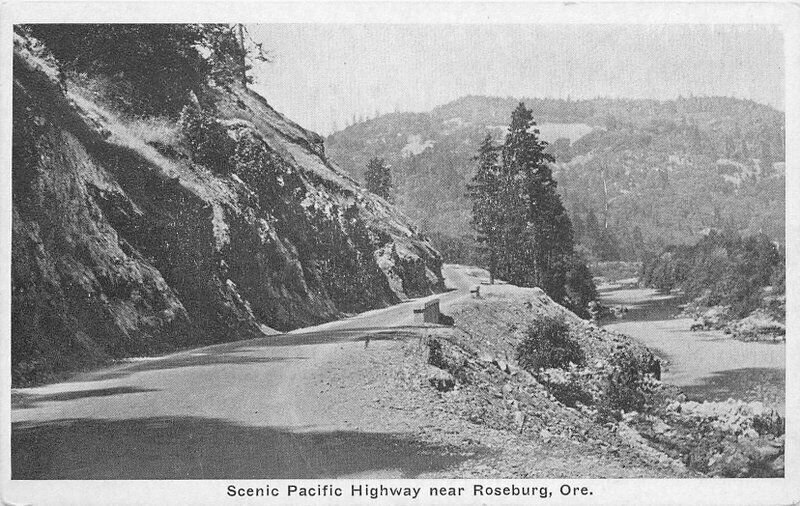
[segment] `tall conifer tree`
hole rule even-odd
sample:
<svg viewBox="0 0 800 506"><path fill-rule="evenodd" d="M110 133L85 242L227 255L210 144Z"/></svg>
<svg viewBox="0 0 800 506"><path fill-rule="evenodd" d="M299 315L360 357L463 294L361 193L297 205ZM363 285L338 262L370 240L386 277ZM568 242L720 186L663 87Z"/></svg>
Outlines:
<svg viewBox="0 0 800 506"><path fill-rule="evenodd" d="M532 113L521 102L514 112L504 144L500 147L501 163L497 164L497 151L488 135L482 144L477 157L478 169L470 188L473 201L473 223L479 235L479 239L486 244L490 254L490 269L493 274L519 286L538 286L557 302L566 304L583 315L587 301L593 299L595 295L590 273L582 260L574 253L572 225L556 189L550 165L555 159L544 151L548 143L539 139Z"/></svg>
<svg viewBox="0 0 800 506"><path fill-rule="evenodd" d="M469 186L469 194L473 202L473 224L478 235L477 240L486 247L488 255L488 263L490 275L490 283L494 283L494 278L497 268L498 252L501 246L500 241L501 222L502 216L500 204L500 175L498 163L498 148L494 144L490 134L487 134L479 149L479 154L474 158L478 163L477 172Z"/></svg>
<svg viewBox="0 0 800 506"><path fill-rule="evenodd" d="M513 249L510 281L530 286L539 286L556 300L561 300L564 295L564 285L572 254L572 227L558 194L549 164L555 161L552 156L544 151L547 144L538 138L539 132L530 110L521 102L512 114L512 119L502 152L503 158L503 172L514 189L511 201L515 207L511 233L515 234Z"/></svg>

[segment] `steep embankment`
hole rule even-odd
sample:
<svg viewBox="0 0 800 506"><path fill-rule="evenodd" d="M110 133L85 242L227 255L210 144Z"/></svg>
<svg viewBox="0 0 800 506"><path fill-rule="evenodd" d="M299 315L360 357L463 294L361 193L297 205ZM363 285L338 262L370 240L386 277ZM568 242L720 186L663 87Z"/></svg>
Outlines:
<svg viewBox="0 0 800 506"><path fill-rule="evenodd" d="M120 357L152 353L193 345L251 337L273 329L283 330L333 319L345 314L383 306L442 289L441 258L400 212L360 187L326 159L321 138L284 118L253 92L241 89L215 91L217 119L236 146L240 164L227 174L193 162L177 125L169 120L124 118L97 98L98 82L69 83L67 94L60 88L53 63L20 37L15 42L13 104L12 364L14 383L46 380L54 373L86 367Z"/></svg>

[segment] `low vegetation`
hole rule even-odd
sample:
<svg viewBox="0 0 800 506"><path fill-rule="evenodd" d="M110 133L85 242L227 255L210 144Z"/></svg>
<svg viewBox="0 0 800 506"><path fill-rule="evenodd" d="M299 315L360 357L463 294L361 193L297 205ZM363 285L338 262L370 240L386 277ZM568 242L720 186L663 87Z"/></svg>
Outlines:
<svg viewBox="0 0 800 506"><path fill-rule="evenodd" d="M690 301L684 312L698 320L694 327L705 329L723 329L745 340L758 339L760 335L775 337L785 334L785 252L765 235L743 237L731 231L712 232L692 246L671 246L647 259L642 265L641 282L645 285L665 290L680 289Z"/></svg>
<svg viewBox="0 0 800 506"><path fill-rule="evenodd" d="M209 168L218 173L225 174L231 171L236 150L236 144L228 135L226 128L219 124L213 111L209 112L194 104L190 104L183 107L180 115L179 122L184 144L188 147L192 160Z"/></svg>
<svg viewBox="0 0 800 506"><path fill-rule="evenodd" d="M546 368L567 368L570 363L579 365L584 363L584 355L578 343L571 339L569 327L562 321L550 318L545 318L537 321L529 327L527 335L519 344L516 351L516 357L520 366L527 370L534 372Z"/></svg>
<svg viewBox="0 0 800 506"><path fill-rule="evenodd" d="M600 419L619 418L619 412L640 411L644 408L647 390L645 377L653 371L653 359L651 355L637 352L627 346L607 356L607 366L597 375L587 365L587 358L578 338L572 335L573 330L562 320L546 317L534 322L516 348L516 358L519 365L545 384L552 395L567 406L575 407L579 403L585 406L594 406Z"/></svg>

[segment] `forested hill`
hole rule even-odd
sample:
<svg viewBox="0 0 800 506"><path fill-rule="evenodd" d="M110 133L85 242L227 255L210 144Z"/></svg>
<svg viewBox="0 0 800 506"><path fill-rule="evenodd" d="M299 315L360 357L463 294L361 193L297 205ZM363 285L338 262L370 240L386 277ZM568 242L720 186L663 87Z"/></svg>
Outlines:
<svg viewBox="0 0 800 506"><path fill-rule="evenodd" d="M668 101L611 99L577 100L527 99L467 96L424 113L392 113L352 125L326 138L327 156L360 180L370 157L384 157L393 170L395 200L447 253L448 245L468 256L471 249L470 206L465 187L475 171L474 156L487 130L498 140L504 136L511 112L521 99L532 109L543 139L550 143L549 149L557 158L554 175L571 216L578 239L594 259L639 258L643 252L676 243L692 243L710 229L734 229L745 235L762 232L777 242L784 242L784 113L752 101L724 97L680 98Z"/></svg>

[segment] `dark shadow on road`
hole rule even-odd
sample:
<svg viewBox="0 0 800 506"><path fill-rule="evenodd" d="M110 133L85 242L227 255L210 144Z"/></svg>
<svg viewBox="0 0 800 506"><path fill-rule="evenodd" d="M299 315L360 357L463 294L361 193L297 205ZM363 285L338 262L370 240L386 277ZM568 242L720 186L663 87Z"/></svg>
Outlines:
<svg viewBox="0 0 800 506"><path fill-rule="evenodd" d="M53 402L66 401L84 398L97 397L104 397L124 394L148 392L157 391L154 389L149 389L127 386L107 388L72 391L40 395L24 393L12 392L11 396L12 404L12 409L25 409L32 408L43 402Z"/></svg>
<svg viewBox="0 0 800 506"><path fill-rule="evenodd" d="M96 381L122 378L138 372L223 364L252 364L278 362L307 359L301 356L285 357L264 357L245 355L264 347L276 347L313 345L340 342L365 341L400 340L419 338L419 331L430 327L407 325L394 327L370 327L322 330L303 333L290 333L232 342L181 352L161 358L153 358L139 362L123 363L109 369L74 376L69 382Z"/></svg>
<svg viewBox="0 0 800 506"><path fill-rule="evenodd" d="M112 369L90 373L86 376L78 376L70 381L98 381L122 378L138 372L173 369L187 367L195 367L225 364L259 364L299 360L305 360L307 357L262 357L233 354L233 351L242 352L247 350L237 349L221 351L216 350L212 352L199 350L158 359L146 360L140 362L128 363ZM250 341L243 341L239 344Z"/></svg>
<svg viewBox="0 0 800 506"><path fill-rule="evenodd" d="M477 455L489 453L486 449L472 447L468 450L456 447L426 444L404 435L388 433L366 433L350 431L295 433L280 428L243 426L212 418L178 417L174 418L150 418L120 421L85 419L59 420L42 424L16 423L12 425L11 446L12 480L57 479L295 479L330 478L363 472L396 469L406 478L413 478L422 473L448 468Z"/></svg>
<svg viewBox="0 0 800 506"><path fill-rule="evenodd" d="M761 401L773 406L785 406L785 370L780 368L739 368L720 372L705 378L702 384L680 387L690 399L701 400L725 401L729 398L739 399L747 402L754 401ZM783 411L783 407L778 410Z"/></svg>
<svg viewBox="0 0 800 506"><path fill-rule="evenodd" d="M325 330L280 336L273 342L266 344L266 346L291 346L315 344L322 344L340 341L363 341L368 335L371 340L402 340L419 337L420 332L427 328L423 326L399 326L397 327L368 327L348 329L341 329Z"/></svg>
<svg viewBox="0 0 800 506"><path fill-rule="evenodd" d="M421 335L420 331L433 327L421 325L417 326L377 327L368 327L324 330L299 333L284 334L225 344L225 351L236 351L241 352L266 347L298 346L324 344L339 342L364 341L368 337L371 341L390 340L396 341L417 338ZM215 347L214 350L220 350L220 347Z"/></svg>

